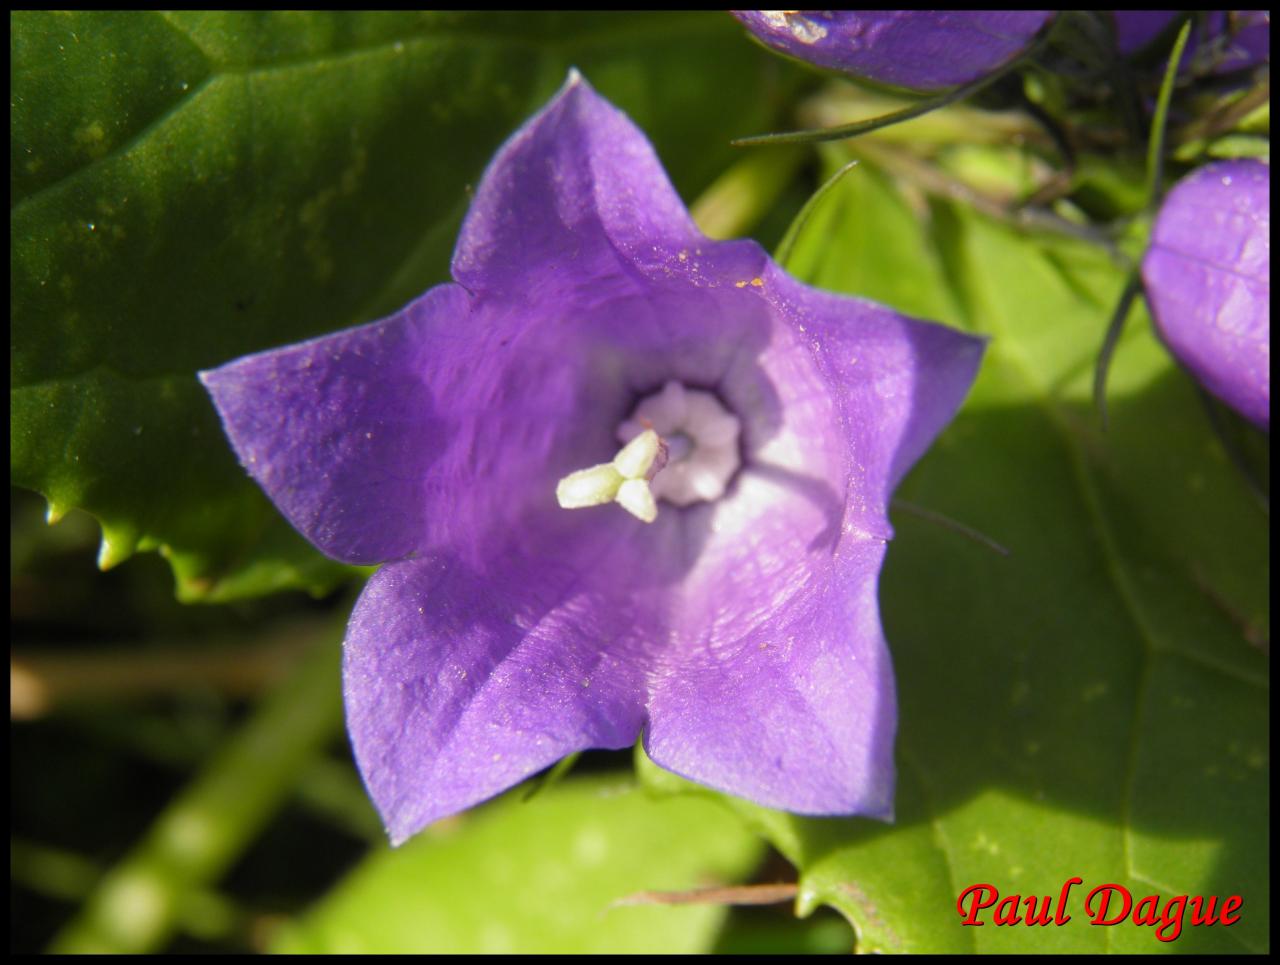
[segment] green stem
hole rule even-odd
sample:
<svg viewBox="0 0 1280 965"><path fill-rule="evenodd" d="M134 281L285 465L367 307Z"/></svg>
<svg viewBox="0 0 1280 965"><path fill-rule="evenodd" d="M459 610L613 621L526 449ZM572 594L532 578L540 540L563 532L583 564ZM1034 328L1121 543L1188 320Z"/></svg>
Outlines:
<svg viewBox="0 0 1280 965"><path fill-rule="evenodd" d="M1043 184L1017 203L1015 208L1023 208L1046 205L1070 193L1074 186L1077 167L1077 154L1068 133L1049 112L1032 100L1022 91L1019 96L1022 109L1036 122L1049 138L1061 160L1061 167Z"/></svg>
<svg viewBox="0 0 1280 965"><path fill-rule="evenodd" d="M1027 63L1043 47L1043 38L1004 66L975 80L944 93L925 98L903 109L875 117L831 128L806 130L751 136L730 141L733 146L740 147L787 144L801 144L848 139L916 118L974 95Z"/></svg>
<svg viewBox="0 0 1280 965"><path fill-rule="evenodd" d="M254 697L287 675L309 644L328 630L328 621L310 617L274 624L250 640L216 636L202 638L200 652L193 652L188 640L162 640L147 648L99 643L88 649L47 653L35 645L17 645L11 652L11 718L33 719L77 700L122 700L212 687L231 696Z"/></svg>
<svg viewBox="0 0 1280 965"><path fill-rule="evenodd" d="M1212 431L1221 446L1229 461L1240 477L1247 490L1265 516L1269 517L1269 490L1250 464L1242 449L1233 438L1223 418L1221 404L1197 382L1196 386L1201 403L1205 411Z"/></svg>
<svg viewBox="0 0 1280 965"><path fill-rule="evenodd" d="M969 539L1002 556L1009 556L1011 551L999 543L977 530L936 511L920 506L897 497L893 497L890 504L892 508L903 511L922 519L939 525Z"/></svg>
<svg viewBox="0 0 1280 965"><path fill-rule="evenodd" d="M806 202L789 226L774 255L774 260L785 269L788 265L792 253L801 231L808 222L821 199L859 162L855 159L844 165L822 184Z"/></svg>
<svg viewBox="0 0 1280 965"><path fill-rule="evenodd" d="M558 762L540 779L530 782L530 785L521 798L522 802L528 802L543 791L553 786L566 776L581 756L581 752L576 752L566 756Z"/></svg>
<svg viewBox="0 0 1280 965"><path fill-rule="evenodd" d="M874 140L866 140L857 147L858 153L881 169L917 186L927 193L968 205L986 216L1021 229L1043 230L1072 237L1103 248L1114 258L1119 257L1113 239L1100 229L1089 225L1070 222L1051 211L1030 207L1010 208L999 200L990 197L941 169L918 158L911 153Z"/></svg>
<svg viewBox="0 0 1280 965"><path fill-rule="evenodd" d="M19 839L11 840L11 880L17 885L57 901L80 902L90 895L103 874L96 863L78 854ZM187 933L206 940L223 939L248 919L248 914L228 898L212 891L197 890L188 895L177 915L177 926Z"/></svg>
<svg viewBox="0 0 1280 965"><path fill-rule="evenodd" d="M1106 383L1112 357L1135 298L1142 289L1141 277L1138 270L1134 269L1129 277L1108 325L1102 346L1095 365L1093 388L1094 403L1104 431L1108 428L1108 417L1106 405Z"/></svg>
<svg viewBox="0 0 1280 965"><path fill-rule="evenodd" d="M299 775L339 730L342 718L338 670L339 648L327 639L303 658L293 675L265 700L242 730L228 742L205 770L157 820L145 838L103 880L77 916L56 937L49 950L64 953L92 952L143 953L160 948L172 933L191 898L219 878L239 856L293 790Z"/></svg>
<svg viewBox="0 0 1280 965"><path fill-rule="evenodd" d="M1146 196L1148 209L1153 210L1159 201L1162 189L1163 173L1163 161L1168 112L1182 57L1192 29L1192 21L1188 20L1182 27L1172 49L1159 92L1148 143Z"/></svg>
<svg viewBox="0 0 1280 965"><path fill-rule="evenodd" d="M1269 102L1270 86L1267 80L1222 105L1219 109L1203 117L1196 118L1172 133L1171 141L1179 146L1199 140L1207 140L1229 132L1256 110Z"/></svg>
<svg viewBox="0 0 1280 965"><path fill-rule="evenodd" d="M10 872L11 882L43 896L62 901L80 901L88 894L100 876L100 870L94 862L78 854L18 838L10 838Z"/></svg>

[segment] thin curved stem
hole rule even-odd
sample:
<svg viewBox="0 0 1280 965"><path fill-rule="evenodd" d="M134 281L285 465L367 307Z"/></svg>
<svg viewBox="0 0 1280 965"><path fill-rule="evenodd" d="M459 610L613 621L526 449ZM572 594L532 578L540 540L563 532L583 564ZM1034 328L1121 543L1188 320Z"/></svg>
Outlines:
<svg viewBox="0 0 1280 965"><path fill-rule="evenodd" d="M1213 113L1191 121L1172 132L1170 139L1174 144L1179 146L1198 140L1211 138L1230 131L1234 126L1263 105L1269 103L1270 93L1269 78Z"/></svg>
<svg viewBox="0 0 1280 965"><path fill-rule="evenodd" d="M1022 92L1020 98L1022 109L1031 116L1048 136L1061 160L1063 166L1045 183L1015 205L1014 210L1045 205L1070 192L1075 180L1077 164L1077 154L1067 131L1046 111Z"/></svg>
<svg viewBox="0 0 1280 965"><path fill-rule="evenodd" d="M1019 55L997 70L944 93L925 98L903 109L875 117L831 128L795 131L744 137L729 142L736 147L751 147L765 145L813 143L849 139L918 117L972 96L1010 74L1028 62L1043 47L1043 36Z"/></svg>
<svg viewBox="0 0 1280 965"><path fill-rule="evenodd" d="M522 802L528 802L543 791L553 786L566 776L581 756L581 752L575 752L563 758L547 771L542 778L531 782L529 787L521 797Z"/></svg>
<svg viewBox="0 0 1280 965"><path fill-rule="evenodd" d="M916 185L928 193L966 204L984 215L1024 230L1029 229L1047 231L1073 238L1104 248L1112 258L1120 258L1114 239L1094 226L1069 221L1048 210L1029 206L1011 209L1004 203L987 195L906 151L896 150L881 142L865 141L856 150L866 159L882 169Z"/></svg>
<svg viewBox="0 0 1280 965"><path fill-rule="evenodd" d="M1241 478L1246 488L1263 513L1269 518L1269 492L1249 462L1241 448L1232 437L1223 419L1221 405L1198 381L1196 386L1212 432L1222 447L1228 459Z"/></svg>
<svg viewBox="0 0 1280 965"><path fill-rule="evenodd" d="M722 887L718 886L681 891L641 891L616 900L609 907L618 907L653 905L732 905L747 906L777 904L794 900L798 893L798 884L784 882Z"/></svg>
<svg viewBox="0 0 1280 965"><path fill-rule="evenodd" d="M1148 209L1153 210L1160 200L1163 182L1163 164L1168 112L1177 78L1178 69L1192 29L1192 23L1189 19L1182 27L1174 43L1161 85L1154 114L1148 143L1146 196Z"/></svg>
<svg viewBox="0 0 1280 965"><path fill-rule="evenodd" d="M1108 426L1108 417L1106 405L1106 383L1112 358L1133 303L1142 288L1139 271L1135 268L1131 273L1110 320L1106 332L1095 366L1093 386L1093 398L1104 432Z"/></svg>
<svg viewBox="0 0 1280 965"><path fill-rule="evenodd" d="M787 267L800 233L808 222L822 198L859 162L855 159L844 165L823 183L806 202L800 211L792 221L774 254L774 260L783 267Z"/></svg>
<svg viewBox="0 0 1280 965"><path fill-rule="evenodd" d="M998 542L975 529L957 521L943 514L904 500L895 496L891 501L891 507L905 511L922 519L939 525L971 540L1001 556L1011 556L1011 551Z"/></svg>

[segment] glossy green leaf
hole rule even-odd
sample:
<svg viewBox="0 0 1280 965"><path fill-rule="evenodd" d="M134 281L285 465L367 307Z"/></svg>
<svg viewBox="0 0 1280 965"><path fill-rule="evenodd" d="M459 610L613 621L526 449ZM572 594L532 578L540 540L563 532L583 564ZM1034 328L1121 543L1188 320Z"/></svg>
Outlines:
<svg viewBox="0 0 1280 965"><path fill-rule="evenodd" d="M1012 550L1004 559L927 522L901 514L881 582L881 608L899 685L897 822L891 826L858 819L804 819L735 803L802 871L801 908L831 903L855 922L862 951L1260 951L1269 948L1268 525L1210 429L1192 381L1170 361L1143 312L1136 312L1116 353L1110 383L1111 430L1103 435L1090 402L1090 371L1125 270L1079 242L1028 236L950 204L909 207L887 177L862 164L834 189L821 227L805 231L792 260L794 270L821 285L871 297L993 337L980 376L961 414L907 480L903 497L975 527ZM1125 884L1137 899L1147 895L1242 895L1244 912L1238 925L1186 928L1174 944L1159 942L1149 926L1092 927L1082 909L1087 890L1107 882ZM1073 875L1085 881L1071 893L1067 926L1025 926L962 927L956 897L968 884L993 883L1003 896L1055 896Z"/></svg>
<svg viewBox="0 0 1280 965"><path fill-rule="evenodd" d="M821 289L865 296L920 317L940 319L955 316L958 307L942 272L942 264L937 252L923 243L904 197L891 190L886 175L870 163L863 161L843 175L812 211L793 244L785 268L795 276ZM832 175L848 160L832 151L826 157Z"/></svg>
<svg viewBox="0 0 1280 965"><path fill-rule="evenodd" d="M760 860L764 846L721 806L693 799L652 800L625 778L568 778L525 802L519 790L457 822L438 824L399 849L379 849L305 916L285 929L276 944L276 951L323 953L690 953L710 951L727 910L722 905L615 906L615 902L643 891L668 891L741 882Z"/></svg>
<svg viewBox="0 0 1280 965"><path fill-rule="evenodd" d="M46 495L53 518L71 506L90 510L104 526L102 564L115 564L138 548L158 548L170 558L184 599L225 599L295 586L321 592L344 573L295 534L238 467L194 372L242 355L385 315L447 275L448 260L469 193L497 145L556 90L573 64L651 135L677 185L688 196L704 187L731 159L730 134L766 120L781 73L773 59L744 42L733 19L717 13L568 13L46 12L15 12L12 24L11 165L11 480Z"/></svg>

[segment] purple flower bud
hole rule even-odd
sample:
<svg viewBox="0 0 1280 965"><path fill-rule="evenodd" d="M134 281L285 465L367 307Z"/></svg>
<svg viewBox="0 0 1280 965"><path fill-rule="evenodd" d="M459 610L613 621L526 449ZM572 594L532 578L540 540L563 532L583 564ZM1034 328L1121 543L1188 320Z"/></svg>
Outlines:
<svg viewBox="0 0 1280 965"><path fill-rule="evenodd" d="M1226 73L1256 66L1269 61L1269 11L1209 11L1199 30L1192 33L1180 65L1182 71L1195 70L1210 73ZM1112 14L1115 23L1118 48L1122 54L1128 55L1136 52L1153 41L1181 11L1142 10L1138 11L1116 11Z"/></svg>
<svg viewBox="0 0 1280 965"><path fill-rule="evenodd" d="M1174 356L1210 391L1258 425L1269 429L1269 164L1254 160L1234 160L1205 165L1180 182L1164 199L1142 267L1147 299L1160 334Z"/></svg>
<svg viewBox="0 0 1280 965"><path fill-rule="evenodd" d="M349 728L359 768L395 843L435 820L488 798L574 751L644 744L653 761L686 777L764 804L803 813L892 815L896 694L875 596L888 537L887 502L896 483L953 415L977 372L983 341L873 304L810 289L784 274L754 241L714 242L698 232L642 133L574 73L562 91L499 150L477 190L453 255L453 278L383 321L238 360L202 375L240 460L294 525L322 551L342 561L387 563L370 579L348 623L343 677Z"/></svg>
<svg viewBox="0 0 1280 965"><path fill-rule="evenodd" d="M764 43L780 52L814 64L894 86L918 90L935 90L965 84L995 70L1020 53L1053 15L1048 11L906 11L733 11L733 15Z"/></svg>

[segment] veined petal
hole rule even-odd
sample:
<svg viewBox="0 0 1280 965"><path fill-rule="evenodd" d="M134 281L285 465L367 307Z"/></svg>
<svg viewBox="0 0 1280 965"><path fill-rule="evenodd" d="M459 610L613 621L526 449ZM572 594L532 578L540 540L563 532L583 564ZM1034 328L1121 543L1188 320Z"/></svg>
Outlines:
<svg viewBox="0 0 1280 965"><path fill-rule="evenodd" d="M1202 167L1175 186L1163 202L1141 270L1148 299L1157 328L1170 350L1205 387L1259 426L1269 428L1269 318L1270 308L1269 241L1269 165L1256 160L1224 161Z"/></svg>
<svg viewBox="0 0 1280 965"><path fill-rule="evenodd" d="M729 398L746 372L772 387L772 401L754 405L744 423L747 462L736 485L720 502L703 510L707 535L681 584L671 623L681 646L658 654L661 671L653 677L647 745L652 760L691 779L798 813L892 815L892 744L896 718L893 678L879 620L875 588L890 529L886 509L893 487L955 413L973 380L984 348L984 340L899 315L878 305L808 289L771 265L754 295L770 307L776 320L769 345L725 379L722 390Z"/></svg>
<svg viewBox="0 0 1280 965"><path fill-rule="evenodd" d="M444 322L465 325L469 311L467 294L455 285L436 287L390 319L305 342L248 356L199 375L212 396L228 436L242 464L295 527L326 554L345 562L365 564L401 557L422 549L427 541L428 479L432 466L451 442L433 398L439 389L426 381L434 331Z"/></svg>
<svg viewBox="0 0 1280 965"><path fill-rule="evenodd" d="M875 303L809 288L771 264L762 293L791 327L811 355L824 385L824 394L836 407L836 420L851 460L845 468L849 488L845 497L851 512L885 511L893 489L957 411L975 378L987 340L934 323L909 318Z"/></svg>
<svg viewBox="0 0 1280 965"><path fill-rule="evenodd" d="M465 221L453 257L452 276L473 291L525 292L533 297L557 285L580 289L585 281L624 275L635 266L695 270L697 262L683 266L679 253L690 259L708 240L698 231L646 137L620 110L603 100L575 70L559 93L504 144L486 171ZM748 277L763 255L755 245L728 244L716 247L721 263L733 254L743 265L733 276Z"/></svg>
<svg viewBox="0 0 1280 965"><path fill-rule="evenodd" d="M623 748L635 743L643 723L647 642L660 633L648 593L620 594L601 573L616 577L615 557L632 551L629 533L642 535L647 527L622 513L611 513L563 538L557 551L538 556L511 554L478 571L456 558L432 557L386 565L370 580L353 613L345 641L344 686L348 727L361 773L395 844L434 821L491 797L568 754L586 748Z"/></svg>
<svg viewBox="0 0 1280 965"><path fill-rule="evenodd" d="M556 479L614 454L613 428L629 401L628 384L618 379L607 331L593 330L592 318L611 319L615 313L590 301L561 298L536 307L516 306L441 285L386 320L306 342L249 356L200 374L241 462L293 525L326 554L346 562L369 564L437 550L459 553L474 564L531 512L555 513ZM654 351L665 358L671 348L653 335Z"/></svg>
<svg viewBox="0 0 1280 965"><path fill-rule="evenodd" d="M765 620L758 616L773 600L759 600L755 618L740 635L726 641L712 639L713 622L702 622L706 630L666 657L653 681L645 749L656 763L686 777L768 806L806 814L856 814L891 819L894 783L893 742L896 726L896 702L891 664L880 627L875 587L886 544L869 540L849 540L805 577L805 585Z"/></svg>

